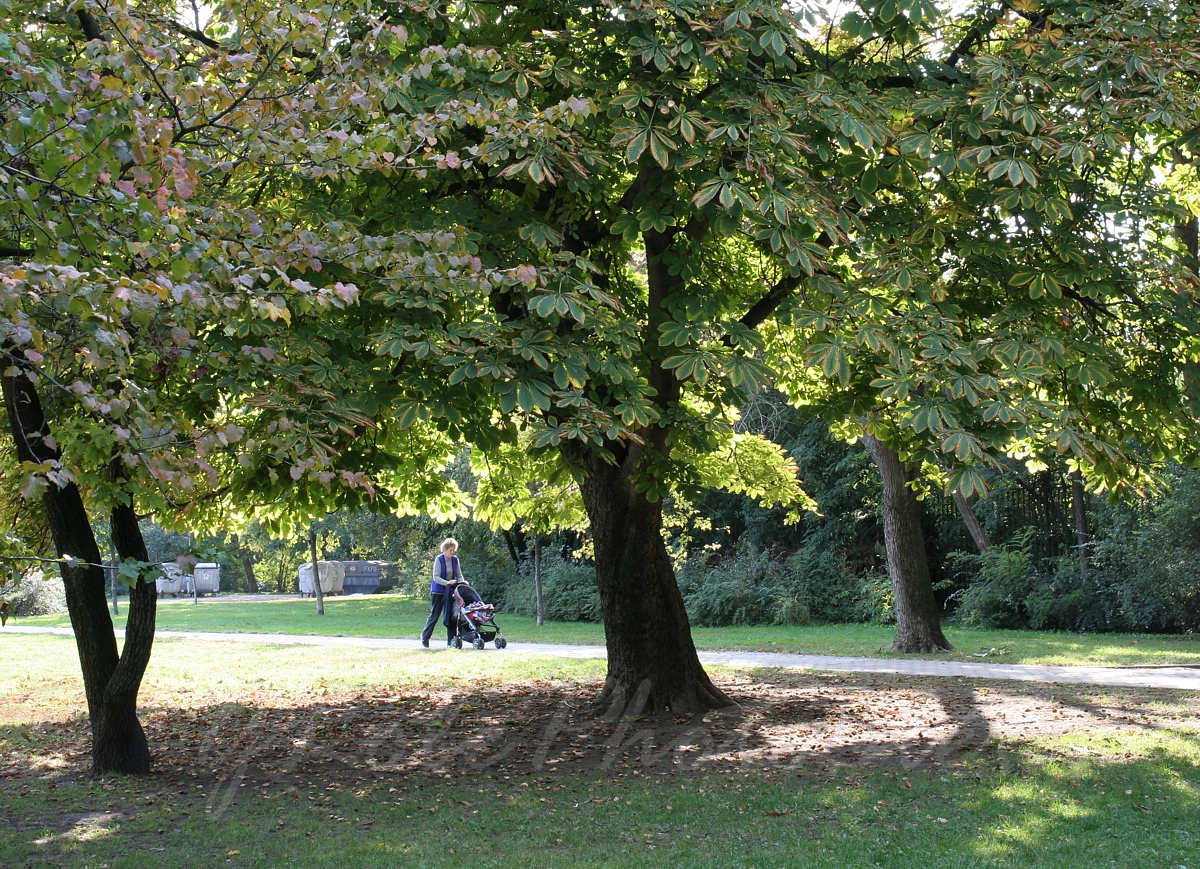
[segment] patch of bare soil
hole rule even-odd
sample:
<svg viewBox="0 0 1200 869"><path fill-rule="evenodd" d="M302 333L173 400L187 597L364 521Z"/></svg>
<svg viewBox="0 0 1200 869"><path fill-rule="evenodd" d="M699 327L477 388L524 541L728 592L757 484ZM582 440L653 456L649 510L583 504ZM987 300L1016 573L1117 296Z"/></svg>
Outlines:
<svg viewBox="0 0 1200 869"><path fill-rule="evenodd" d="M1033 737L1082 730L1164 729L1196 726L1197 693L871 675L826 675L790 671L760 672L716 681L741 706L699 717L619 720L591 717L586 702L600 692L600 683L554 682L469 686L454 689L384 688L368 693L315 692L301 696L281 696L260 692L236 697L191 699L185 707L151 695L144 698L143 720L154 755L156 784L182 795L202 788L210 802L233 799L241 788L368 787L413 780L480 775L567 775L589 771L668 771L683 776L738 769L817 771L840 767L909 769L955 763L965 752L986 751ZM9 731L8 748L0 757L0 785L78 777L90 765L87 721L78 715L68 720L46 721Z"/></svg>

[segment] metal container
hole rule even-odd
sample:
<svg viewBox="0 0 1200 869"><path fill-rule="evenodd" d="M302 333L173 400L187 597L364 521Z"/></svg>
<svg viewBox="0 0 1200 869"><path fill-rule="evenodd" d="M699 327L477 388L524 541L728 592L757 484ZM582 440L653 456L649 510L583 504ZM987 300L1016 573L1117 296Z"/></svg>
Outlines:
<svg viewBox="0 0 1200 869"><path fill-rule="evenodd" d="M373 562L380 567L380 580L377 592L384 592L399 586L399 566L396 562L378 561Z"/></svg>
<svg viewBox="0 0 1200 869"><path fill-rule="evenodd" d="M379 589L381 572L379 563L371 561L345 561L341 563L345 571L343 589L345 594L373 594Z"/></svg>
<svg viewBox="0 0 1200 869"><path fill-rule="evenodd" d="M196 595L215 594L220 590L220 565L215 563L200 563L195 566L193 573L193 581Z"/></svg>
<svg viewBox="0 0 1200 869"><path fill-rule="evenodd" d="M323 595L342 593L344 588L345 571L341 562L323 561L318 561L320 588ZM302 595L309 596L315 596L312 580L312 562L304 562L299 567L299 590Z"/></svg>
<svg viewBox="0 0 1200 869"><path fill-rule="evenodd" d="M177 596L184 592L186 584L185 577L176 563L172 562L161 563L162 574L156 578L156 585L158 596L172 595Z"/></svg>

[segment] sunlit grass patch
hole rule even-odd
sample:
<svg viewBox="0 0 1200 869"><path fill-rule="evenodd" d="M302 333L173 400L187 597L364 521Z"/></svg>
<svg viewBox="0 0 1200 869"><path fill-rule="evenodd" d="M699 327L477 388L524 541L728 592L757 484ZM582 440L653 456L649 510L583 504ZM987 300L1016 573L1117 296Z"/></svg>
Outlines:
<svg viewBox="0 0 1200 869"><path fill-rule="evenodd" d="M239 602L207 597L199 601L166 599L159 601L157 625L162 630L343 636L416 639L428 614L426 601L389 594L326 599L324 616L316 615L314 600L291 597ZM1169 635L1071 634L1053 632L1005 631L968 628L950 623L945 632L958 651L937 658L996 663L1115 666L1200 664L1200 641L1193 637ZM889 649L895 634L893 626L851 625L693 627L693 636L698 648L877 657L896 656ZM497 620L511 643L559 643L603 645L605 638L602 624L549 622L539 627L532 618L499 613ZM21 619L22 625L68 626L65 615ZM114 621L123 627L126 608ZM439 627L433 636L435 646L442 635Z"/></svg>

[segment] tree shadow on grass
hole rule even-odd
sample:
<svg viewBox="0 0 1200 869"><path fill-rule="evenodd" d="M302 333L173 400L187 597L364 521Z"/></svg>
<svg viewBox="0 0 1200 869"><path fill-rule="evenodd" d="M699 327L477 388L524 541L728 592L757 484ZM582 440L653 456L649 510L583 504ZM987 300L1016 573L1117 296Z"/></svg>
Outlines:
<svg viewBox="0 0 1200 869"><path fill-rule="evenodd" d="M558 775L633 769L687 776L722 770L829 770L842 766L887 769L935 768L955 764L964 753L992 750L1001 741L1132 722L1132 716L1114 717L1111 710L1135 704L1139 728L1170 727L1193 699L1171 691L1101 691L1028 683L997 683L963 679L907 678L884 674L833 675L761 670L723 675L718 682L741 706L696 717L600 719L584 711L600 685L550 682L497 684L468 683L453 690L383 688L367 693L316 694L288 701L263 696L190 708L151 708L142 714L154 757L155 780L180 794L198 789L213 793L211 810L229 806L245 788L298 787L318 780L350 786L412 779L491 775ZM0 745L9 749L0 760L0 777L53 779L77 777L88 756L86 721L76 720L0 730Z"/></svg>
<svg viewBox="0 0 1200 869"><path fill-rule="evenodd" d="M752 842L777 834L804 841L872 839L896 851L896 865L910 865L903 851L914 839L947 839L950 852L980 859L1029 855L1112 811L1115 794L1126 826L1194 803L1198 764L1173 757L1162 780L1177 782L1177 790L1128 796L1122 765L1147 778L1163 772L1150 757L1049 757L1058 766L1079 765L1063 774L1064 793L1043 800L1037 787L1051 788L1044 762L1025 751L1029 737L1113 726L1112 710L1136 698L1145 727L1175 728L1198 698L1181 692L1085 690L1025 683L758 670L718 673L717 682L741 707L697 717L602 720L584 713L599 682L466 683L453 689L393 688L287 697L262 693L186 707L149 707L142 714L154 754L155 773L147 779L91 781L83 774L89 754L86 721L78 718L0 729L0 783L11 802L9 834L34 866L56 861L76 866L81 853L104 858L103 836L122 837L151 852L180 847L185 815L214 838L240 823L297 826L295 834L341 848L370 826L385 845L400 828L416 839L444 837L447 821L470 822L476 811L492 805L501 822L546 829L545 860L513 865L550 865L571 833L563 814L590 819L589 834L612 845L633 819L614 823L617 795L684 806L682 794L697 792L694 822L676 832L701 841L711 821L719 831L745 830ZM967 782L975 782L970 833L953 829L959 806ZM242 840L221 838L211 856L246 848ZM1168 830L1187 827L1171 817Z"/></svg>

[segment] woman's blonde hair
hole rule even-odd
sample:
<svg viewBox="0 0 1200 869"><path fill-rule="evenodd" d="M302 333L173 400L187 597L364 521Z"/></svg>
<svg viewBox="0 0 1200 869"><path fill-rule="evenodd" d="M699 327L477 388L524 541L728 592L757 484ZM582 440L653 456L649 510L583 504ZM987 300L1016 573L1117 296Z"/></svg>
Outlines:
<svg viewBox="0 0 1200 869"><path fill-rule="evenodd" d="M457 549L459 543L453 538L447 538L441 543L440 551L444 553L448 548L452 546Z"/></svg>

